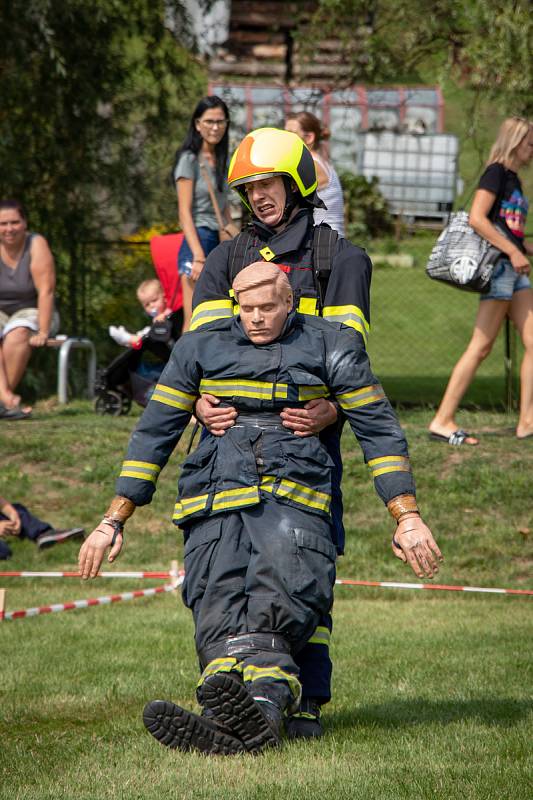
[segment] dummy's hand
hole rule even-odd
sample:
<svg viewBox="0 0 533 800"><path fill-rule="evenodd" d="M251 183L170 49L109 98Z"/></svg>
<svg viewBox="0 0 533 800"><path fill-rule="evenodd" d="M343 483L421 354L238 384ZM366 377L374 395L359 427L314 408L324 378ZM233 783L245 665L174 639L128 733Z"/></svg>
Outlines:
<svg viewBox="0 0 533 800"><path fill-rule="evenodd" d="M392 549L395 556L409 565L419 578L427 577L432 578L438 571L438 563L442 561L443 557L429 529L420 517L416 515L400 519L393 538Z"/></svg>
<svg viewBox="0 0 533 800"><path fill-rule="evenodd" d="M509 259L515 271L519 274L529 275L531 267L528 257L517 248L511 255Z"/></svg>
<svg viewBox="0 0 533 800"><path fill-rule="evenodd" d="M13 523L9 520L2 520L0 523L0 538L4 538L9 535L13 535Z"/></svg>
<svg viewBox="0 0 533 800"><path fill-rule="evenodd" d="M291 429L296 436L304 437L314 435L335 422L337 418L337 410L334 404L325 398L320 398L307 402L303 408L284 408L280 415L284 426Z"/></svg>
<svg viewBox="0 0 533 800"><path fill-rule="evenodd" d="M220 402L219 398L209 394L202 394L196 403L194 413L196 417L207 429L212 434L216 436L222 436L226 430L234 425L237 414L235 407L219 407Z"/></svg>
<svg viewBox="0 0 533 800"><path fill-rule="evenodd" d="M80 550L78 559L79 571L83 580L96 577L103 561L107 550L111 547L107 560L111 563L118 557L122 549L123 535L118 532L115 543L111 548L114 531L113 526L106 522L102 521L97 527L85 540Z"/></svg>
<svg viewBox="0 0 533 800"><path fill-rule="evenodd" d="M48 334L41 332L39 332L32 335L29 340L30 345L34 347L41 347L47 344L46 343L48 338Z"/></svg>

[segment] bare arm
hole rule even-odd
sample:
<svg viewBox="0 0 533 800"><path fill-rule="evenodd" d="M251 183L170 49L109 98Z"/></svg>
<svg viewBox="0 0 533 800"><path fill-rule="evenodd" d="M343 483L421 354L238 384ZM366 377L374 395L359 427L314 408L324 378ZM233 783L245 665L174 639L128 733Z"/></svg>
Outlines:
<svg viewBox="0 0 533 800"><path fill-rule="evenodd" d="M478 189L475 193L469 217L470 225L476 232L509 257L515 271L528 273L530 269L529 259L520 249L496 228L489 218L489 214L496 198L495 194L484 189Z"/></svg>
<svg viewBox="0 0 533 800"><path fill-rule="evenodd" d="M47 242L42 236L37 236L32 240L31 251L31 273L38 295L38 310L39 332L30 338L30 345L35 346L45 346L49 334L54 305L55 277L55 267L53 257Z"/></svg>
<svg viewBox="0 0 533 800"><path fill-rule="evenodd" d="M325 188L328 184L330 180L330 175L326 171L319 160L316 158L314 158L315 166L317 175L318 187L318 191Z"/></svg>
<svg viewBox="0 0 533 800"><path fill-rule="evenodd" d="M0 496L0 512L8 519L4 521L0 521L0 536L5 534L14 535L19 535L21 528L21 523L19 515L16 509L4 498Z"/></svg>
<svg viewBox="0 0 533 800"><path fill-rule="evenodd" d="M179 178L176 183L177 191L179 222L184 235L193 255L192 278L197 280L205 262L205 255L196 230L192 215L193 195L194 184L192 179L186 178Z"/></svg>

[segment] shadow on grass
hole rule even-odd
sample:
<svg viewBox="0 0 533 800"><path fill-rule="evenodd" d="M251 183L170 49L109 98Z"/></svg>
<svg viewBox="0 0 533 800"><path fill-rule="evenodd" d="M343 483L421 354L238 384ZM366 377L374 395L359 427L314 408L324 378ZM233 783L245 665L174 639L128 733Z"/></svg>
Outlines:
<svg viewBox="0 0 533 800"><path fill-rule="evenodd" d="M328 728L334 732L356 727L371 727L396 728L437 722L444 725L471 720L487 725L502 726L512 726L527 717L533 710L533 701L501 697L488 697L470 700L437 700L433 701L417 698L410 700L394 700L380 704L363 705L352 711L336 712L328 716Z"/></svg>

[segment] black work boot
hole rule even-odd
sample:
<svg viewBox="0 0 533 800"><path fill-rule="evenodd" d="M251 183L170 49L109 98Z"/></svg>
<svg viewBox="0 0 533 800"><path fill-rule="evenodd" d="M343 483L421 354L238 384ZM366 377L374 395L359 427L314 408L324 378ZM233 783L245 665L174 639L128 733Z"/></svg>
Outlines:
<svg viewBox="0 0 533 800"><path fill-rule="evenodd" d="M206 678L201 687L202 703L214 714L216 719L237 738L242 741L248 752L258 752L267 747L278 746L281 740L282 709L276 702L258 689L258 696L254 697L242 683L227 673L219 672Z"/></svg>
<svg viewBox="0 0 533 800"><path fill-rule="evenodd" d="M320 719L320 705L314 698L303 698L297 712L286 718L285 723L285 731L289 739L308 738L320 738L323 734L323 730Z"/></svg>
<svg viewBox="0 0 533 800"><path fill-rule="evenodd" d="M197 715L180 707L169 701L155 700L150 702L145 706L143 714L143 722L148 731L162 744L173 749L178 749L185 752L195 749L205 754L228 755L234 755L245 750L243 743L229 731L224 729L212 718Z"/></svg>

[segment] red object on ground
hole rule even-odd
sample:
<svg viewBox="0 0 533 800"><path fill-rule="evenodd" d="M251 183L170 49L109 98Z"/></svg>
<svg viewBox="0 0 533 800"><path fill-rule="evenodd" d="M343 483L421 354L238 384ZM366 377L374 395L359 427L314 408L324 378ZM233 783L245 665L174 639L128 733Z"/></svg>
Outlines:
<svg viewBox="0 0 533 800"><path fill-rule="evenodd" d="M180 279L178 273L177 261L179 250L182 244L184 237L183 233L155 236L150 241L150 247L153 264L158 277L163 287L165 299L172 312L182 308L182 295Z"/></svg>

